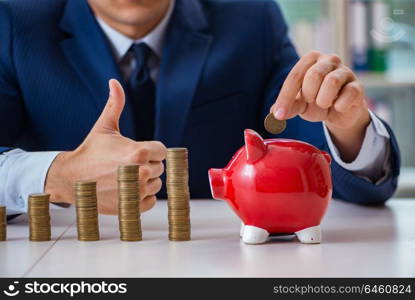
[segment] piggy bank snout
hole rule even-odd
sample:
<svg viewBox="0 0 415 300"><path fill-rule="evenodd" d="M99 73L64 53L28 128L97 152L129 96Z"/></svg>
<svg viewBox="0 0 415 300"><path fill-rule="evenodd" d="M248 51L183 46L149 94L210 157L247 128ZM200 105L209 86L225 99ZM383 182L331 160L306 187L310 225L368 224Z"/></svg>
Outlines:
<svg viewBox="0 0 415 300"><path fill-rule="evenodd" d="M213 198L220 200L225 200L225 183L223 171L222 169L210 169L208 172L211 190L211 191Z"/></svg>

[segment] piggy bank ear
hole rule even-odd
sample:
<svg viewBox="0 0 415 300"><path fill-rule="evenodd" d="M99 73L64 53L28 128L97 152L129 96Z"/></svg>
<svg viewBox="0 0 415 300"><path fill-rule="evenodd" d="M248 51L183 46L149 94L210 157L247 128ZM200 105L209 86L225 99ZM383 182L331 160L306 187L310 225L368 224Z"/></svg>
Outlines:
<svg viewBox="0 0 415 300"><path fill-rule="evenodd" d="M321 151L321 152L328 163L329 164L331 164L332 159L331 158L330 154L324 151Z"/></svg>
<svg viewBox="0 0 415 300"><path fill-rule="evenodd" d="M267 149L267 147L262 138L258 133L253 130L249 129L244 130L245 142L245 147L247 159L248 164L249 163L253 163L257 161L263 157L266 153Z"/></svg>

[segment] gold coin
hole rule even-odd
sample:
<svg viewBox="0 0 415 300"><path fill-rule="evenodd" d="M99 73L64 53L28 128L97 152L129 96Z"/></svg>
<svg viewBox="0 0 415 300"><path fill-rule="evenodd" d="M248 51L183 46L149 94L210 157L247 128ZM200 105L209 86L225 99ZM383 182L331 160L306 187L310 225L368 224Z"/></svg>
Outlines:
<svg viewBox="0 0 415 300"><path fill-rule="evenodd" d="M269 113L266 117L264 121L264 126L267 131L272 134L279 134L283 132L286 128L286 121L284 120L279 120L274 117L273 113Z"/></svg>

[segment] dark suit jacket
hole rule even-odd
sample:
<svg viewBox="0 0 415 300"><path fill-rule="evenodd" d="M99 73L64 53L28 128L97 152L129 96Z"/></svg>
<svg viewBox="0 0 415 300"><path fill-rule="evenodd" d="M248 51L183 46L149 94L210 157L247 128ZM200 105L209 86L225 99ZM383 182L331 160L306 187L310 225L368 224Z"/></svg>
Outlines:
<svg viewBox="0 0 415 300"><path fill-rule="evenodd" d="M177 0L166 36L157 85L155 139L163 142L167 147L182 146L189 148L190 162L190 186L192 197L210 197L207 170L213 167L224 167L236 150L243 145L243 129L250 128L269 138L263 127L263 120L273 103L286 76L298 59L296 52L287 35L287 28L280 11L274 1ZM11 0L0 2L0 139L1 151L17 147L29 151L74 149L81 143L102 111L108 96L107 80L114 78L124 82L105 36L101 30L85 0ZM393 168L390 178L378 186L354 175L333 162L334 196L356 203L382 203L395 192L399 169L399 149L390 127ZM321 123L308 123L299 118L289 120L287 130L277 137L299 139L310 143L321 149L328 150ZM122 134L134 139L136 134L135 122L131 107L131 97L127 97L127 102L120 124Z"/></svg>

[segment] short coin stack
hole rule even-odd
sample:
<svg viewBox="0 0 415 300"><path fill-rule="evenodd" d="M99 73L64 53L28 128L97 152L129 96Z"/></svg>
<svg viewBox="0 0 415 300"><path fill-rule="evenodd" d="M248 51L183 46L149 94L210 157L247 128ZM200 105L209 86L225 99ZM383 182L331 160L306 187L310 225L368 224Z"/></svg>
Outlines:
<svg viewBox="0 0 415 300"><path fill-rule="evenodd" d="M168 148L167 153L166 165L167 181L168 207L169 233L169 240L174 241L187 241L191 239L190 216L190 206L189 202L190 196L189 191L188 180L189 176L188 171L188 152L186 148Z"/></svg>
<svg viewBox="0 0 415 300"><path fill-rule="evenodd" d="M96 190L96 181L76 181L74 188L74 193L76 205L77 219L77 223L78 241L96 241L100 238L99 234L98 219L97 199Z"/></svg>
<svg viewBox="0 0 415 300"><path fill-rule="evenodd" d="M122 165L118 167L118 182L119 204L119 220L120 240L125 241L138 241L142 240L141 222L139 208L140 199L139 194L139 165Z"/></svg>
<svg viewBox="0 0 415 300"><path fill-rule="evenodd" d="M29 241L51 241L51 227L49 209L49 203L50 195L45 193L38 194L30 194L28 200L29 229Z"/></svg>
<svg viewBox="0 0 415 300"><path fill-rule="evenodd" d="M4 206L0 206L0 241L5 241L7 237L7 229L6 222L7 224L6 217L6 207Z"/></svg>

